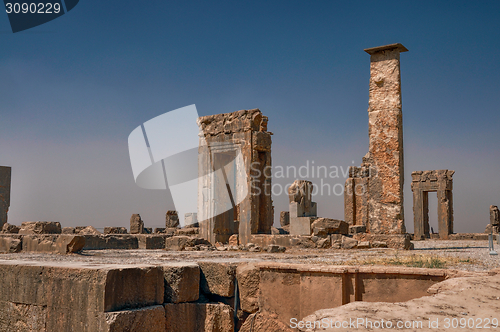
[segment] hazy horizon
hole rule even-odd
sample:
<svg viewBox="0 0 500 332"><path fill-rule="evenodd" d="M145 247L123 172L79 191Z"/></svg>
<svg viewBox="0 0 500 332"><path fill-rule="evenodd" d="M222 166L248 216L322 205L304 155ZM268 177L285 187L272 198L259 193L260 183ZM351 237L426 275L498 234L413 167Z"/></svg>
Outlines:
<svg viewBox="0 0 500 332"><path fill-rule="evenodd" d="M59 221L64 226L129 226L130 215L140 213L147 227L164 227L165 211L175 209L169 191L141 189L135 184L129 158L127 140L132 130L153 117L195 103L200 116L258 108L269 118L268 130L274 133L272 148L273 167L300 167L308 164L346 169L359 164L368 150L368 102L369 56L362 49L400 42L410 50L401 54L405 179L405 223L409 232L413 231L412 193L410 187L412 170L455 169L453 194L455 232L483 232L489 221L489 205L500 205L500 154L497 149L500 139L500 60L500 1L472 3L466 1L403 3L398 2L366 3L278 1L226 2L211 4L201 1L178 3L152 3L140 7L123 4L119 11L112 3L100 3L98 9L89 2L81 2L69 13L51 22L13 35L6 15L0 15L1 45L0 78L0 166L12 166L12 185L9 224L40 220ZM319 216L343 220L343 195L315 195ZM288 196L274 195L275 226L279 224L279 213L288 209ZM429 214L432 228L437 231L436 195L431 193ZM322 179L331 186L344 183L345 177ZM272 182L281 185L293 182L295 177L275 178ZM314 184L321 185L322 178L308 176Z"/></svg>

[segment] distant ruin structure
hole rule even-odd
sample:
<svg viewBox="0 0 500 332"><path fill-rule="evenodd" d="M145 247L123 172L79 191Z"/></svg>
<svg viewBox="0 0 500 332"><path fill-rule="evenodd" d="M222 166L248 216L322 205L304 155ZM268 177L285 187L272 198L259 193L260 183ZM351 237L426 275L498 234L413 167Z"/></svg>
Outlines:
<svg viewBox="0 0 500 332"><path fill-rule="evenodd" d="M312 182L304 180L295 180L288 190L289 198L289 211L290 233L292 235L311 235L311 225L317 216L317 204L312 201L312 196L313 186Z"/></svg>
<svg viewBox="0 0 500 332"><path fill-rule="evenodd" d="M404 221L403 193L404 177L403 148L402 109L400 66L400 53L408 51L402 44L397 43L373 48L365 49L370 56L369 106L368 110L369 122L369 152L364 156L361 167L351 167L345 184L344 205L345 221L352 226L366 226L366 232L374 234L401 234L406 232Z"/></svg>
<svg viewBox="0 0 500 332"><path fill-rule="evenodd" d="M11 180L11 167L4 166L0 166L0 230L6 222L7 223L8 212L10 205Z"/></svg>
<svg viewBox="0 0 500 332"><path fill-rule="evenodd" d="M494 205L491 205L489 209L490 215L490 222L487 226L485 230L485 233L491 233L498 234L500 231L500 212L498 207Z"/></svg>
<svg viewBox="0 0 500 332"><path fill-rule="evenodd" d="M414 230L414 240L425 239L430 237L429 227L428 204L428 192L437 192L438 206L438 231L440 239L448 239L449 235L453 233L453 181L452 177L455 171L451 170L434 170L432 171L421 171L411 172L412 180L411 187L413 194Z"/></svg>
<svg viewBox="0 0 500 332"><path fill-rule="evenodd" d="M247 244L252 234L270 234L273 221L273 204L271 194L271 133L267 131L268 118L262 115L260 109L253 109L201 117L198 120L202 132L198 152L198 211L197 215L202 237L212 243L220 242L227 243L231 235L239 234L240 243Z"/></svg>

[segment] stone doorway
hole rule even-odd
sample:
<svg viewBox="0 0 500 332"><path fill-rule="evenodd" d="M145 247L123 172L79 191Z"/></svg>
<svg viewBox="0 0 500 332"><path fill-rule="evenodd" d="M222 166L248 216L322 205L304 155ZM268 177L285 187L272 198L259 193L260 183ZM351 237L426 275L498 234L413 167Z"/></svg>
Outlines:
<svg viewBox="0 0 500 332"><path fill-rule="evenodd" d="M449 235L453 233L453 182L452 177L455 171L451 170L435 170L433 171L417 171L412 173L412 182L411 187L413 194L414 228L414 240L421 240L426 238L430 238L429 213L429 192L437 192L438 231L440 239L448 239Z"/></svg>

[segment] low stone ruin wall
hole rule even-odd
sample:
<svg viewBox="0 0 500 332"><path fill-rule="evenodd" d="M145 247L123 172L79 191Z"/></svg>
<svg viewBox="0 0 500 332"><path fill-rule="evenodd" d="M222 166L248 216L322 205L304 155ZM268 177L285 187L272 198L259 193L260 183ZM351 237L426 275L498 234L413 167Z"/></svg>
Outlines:
<svg viewBox="0 0 500 332"><path fill-rule="evenodd" d="M0 264L0 331L82 331L97 332L101 331L196 332L204 331L219 332L233 332L236 325L238 331L250 331L251 320L257 315L269 318L275 325L288 326L291 318L301 318L318 310L336 307L354 301L404 301L425 295L428 288L452 275L449 270L406 268L328 266L273 263L233 263L223 262L171 263L160 266L140 265L127 265L22 261L18 260L2 260ZM235 304L238 309L235 316L234 311Z"/></svg>

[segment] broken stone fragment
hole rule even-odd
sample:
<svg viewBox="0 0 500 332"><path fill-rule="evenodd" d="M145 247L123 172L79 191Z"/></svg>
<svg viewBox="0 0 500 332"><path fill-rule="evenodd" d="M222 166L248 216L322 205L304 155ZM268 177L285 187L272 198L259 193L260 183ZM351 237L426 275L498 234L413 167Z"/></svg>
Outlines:
<svg viewBox="0 0 500 332"><path fill-rule="evenodd" d="M358 244L358 241L349 237L345 236L342 236L342 243L341 245L342 249L351 249L355 248Z"/></svg>
<svg viewBox="0 0 500 332"><path fill-rule="evenodd" d="M172 263L163 266L165 282L165 296L164 303L176 303L197 301L199 297L200 279L200 267L195 263Z"/></svg>
<svg viewBox="0 0 500 332"><path fill-rule="evenodd" d="M238 286L240 302L240 306L242 310L248 313L252 313L257 312L259 308L258 301L259 290L260 274L260 270L255 264L250 263L246 264L241 264L237 267L236 274L238 282Z"/></svg>
<svg viewBox="0 0 500 332"><path fill-rule="evenodd" d="M89 226L83 227L85 226L81 226L79 227L75 227L75 233L81 235L101 235L101 232L100 232L95 228L93 226Z"/></svg>
<svg viewBox="0 0 500 332"><path fill-rule="evenodd" d="M234 285L237 265L233 263L217 262L199 262L201 273L200 286L203 293L208 294L213 294L225 297L234 297Z"/></svg>
<svg viewBox="0 0 500 332"><path fill-rule="evenodd" d="M103 233L106 234L127 234L127 229L124 227L105 227Z"/></svg>
<svg viewBox="0 0 500 332"><path fill-rule="evenodd" d="M344 235L348 234L349 229L349 225L345 221L326 218L318 218L312 223L311 227L313 231L313 235L320 236L326 236L332 234L344 234Z"/></svg>
<svg viewBox="0 0 500 332"><path fill-rule="evenodd" d="M23 235L36 234L62 234L61 224L59 222L45 221L39 221L33 222L22 222L19 232L19 234Z"/></svg>
<svg viewBox="0 0 500 332"><path fill-rule="evenodd" d="M10 223L5 223L2 228L2 229L1 233L8 234L15 234L19 233L20 228L18 226L9 224Z"/></svg>
<svg viewBox="0 0 500 332"><path fill-rule="evenodd" d="M290 221L290 216L289 211L281 211L280 214L280 225L283 227L287 225L289 225Z"/></svg>
<svg viewBox="0 0 500 332"><path fill-rule="evenodd" d="M359 243L358 241L357 248L360 249L369 249L370 247L370 242L368 241L360 241Z"/></svg>
<svg viewBox="0 0 500 332"><path fill-rule="evenodd" d="M144 223L141 218L139 214L133 214L130 219L130 234L143 234L144 232Z"/></svg>
<svg viewBox="0 0 500 332"><path fill-rule="evenodd" d="M349 234L355 234L362 233L366 233L366 226L362 225L355 225L353 226L349 226Z"/></svg>
<svg viewBox="0 0 500 332"><path fill-rule="evenodd" d="M228 243L228 245L233 246L238 246L239 244L238 234L234 234L230 236Z"/></svg>
<svg viewBox="0 0 500 332"><path fill-rule="evenodd" d="M177 211L172 210L168 210L166 214L166 218L165 227L168 228L174 228L179 227L179 219Z"/></svg>

